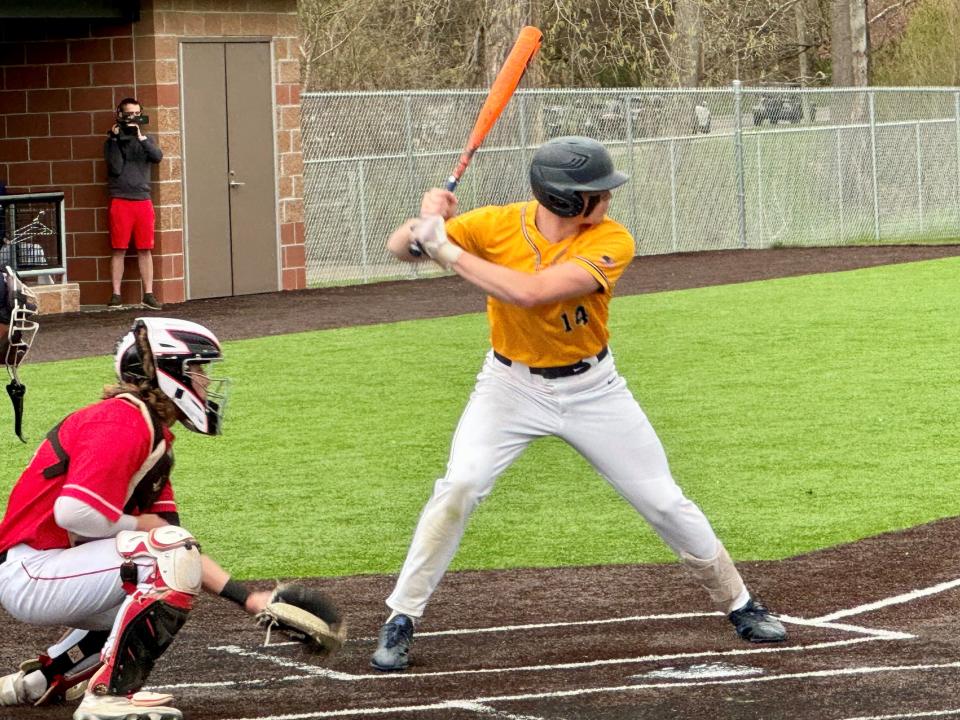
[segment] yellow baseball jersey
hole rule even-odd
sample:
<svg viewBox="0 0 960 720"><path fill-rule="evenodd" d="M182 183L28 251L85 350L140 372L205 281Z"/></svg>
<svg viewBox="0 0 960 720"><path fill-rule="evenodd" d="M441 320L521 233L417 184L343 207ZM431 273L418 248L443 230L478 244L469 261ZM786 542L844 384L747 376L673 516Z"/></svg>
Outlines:
<svg viewBox="0 0 960 720"><path fill-rule="evenodd" d="M595 278L600 287L593 293L531 308L523 308L488 296L487 307L493 349L506 357L533 367L551 367L571 364L598 353L608 342L608 306L616 282L635 255L634 239L624 226L606 216L602 222L560 242L551 243L540 234L535 223L537 201L529 201L502 206L485 206L452 218L446 224L448 237L466 251L488 261L527 273L534 273L565 262L576 262Z"/></svg>

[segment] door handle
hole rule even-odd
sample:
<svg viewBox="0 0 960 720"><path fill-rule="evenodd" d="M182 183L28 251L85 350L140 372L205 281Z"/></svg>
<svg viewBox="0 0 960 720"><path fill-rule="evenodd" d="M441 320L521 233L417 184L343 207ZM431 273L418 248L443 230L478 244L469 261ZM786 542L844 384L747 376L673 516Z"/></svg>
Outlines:
<svg viewBox="0 0 960 720"><path fill-rule="evenodd" d="M245 185L245 184L246 183L233 180L229 181L229 186L232 188L241 187Z"/></svg>

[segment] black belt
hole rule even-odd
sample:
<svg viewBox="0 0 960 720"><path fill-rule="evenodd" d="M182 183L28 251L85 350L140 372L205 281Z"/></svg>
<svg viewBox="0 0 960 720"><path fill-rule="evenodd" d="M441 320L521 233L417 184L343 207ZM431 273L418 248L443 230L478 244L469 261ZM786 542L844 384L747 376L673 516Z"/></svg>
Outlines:
<svg viewBox="0 0 960 720"><path fill-rule="evenodd" d="M572 376L584 373L592 367L591 365L584 360L568 365L552 367L529 367L530 373L542 376L546 379L554 379ZM505 365L511 366L513 361L494 350L493 353L495 358ZM604 346L596 356L596 361L599 362L603 360L609 352L608 347Z"/></svg>
<svg viewBox="0 0 960 720"><path fill-rule="evenodd" d="M7 556L7 551L3 551L0 555L0 565L1 565L6 562Z"/></svg>

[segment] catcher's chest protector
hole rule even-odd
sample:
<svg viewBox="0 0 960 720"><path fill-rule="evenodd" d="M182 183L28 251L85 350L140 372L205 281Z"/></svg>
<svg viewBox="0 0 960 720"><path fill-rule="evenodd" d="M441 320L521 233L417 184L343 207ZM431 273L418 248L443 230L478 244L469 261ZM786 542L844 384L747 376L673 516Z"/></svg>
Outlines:
<svg viewBox="0 0 960 720"><path fill-rule="evenodd" d="M146 511L156 500L169 478L173 465L172 447L167 449L160 421L151 412L143 401L131 394L125 393L117 396L137 407L151 433L150 452L142 465L133 475L127 493L128 500L123 511L132 514L135 510ZM66 474L70 463L69 454L60 441L59 432L67 417L49 431L46 437L59 461L43 470L44 478L53 479Z"/></svg>

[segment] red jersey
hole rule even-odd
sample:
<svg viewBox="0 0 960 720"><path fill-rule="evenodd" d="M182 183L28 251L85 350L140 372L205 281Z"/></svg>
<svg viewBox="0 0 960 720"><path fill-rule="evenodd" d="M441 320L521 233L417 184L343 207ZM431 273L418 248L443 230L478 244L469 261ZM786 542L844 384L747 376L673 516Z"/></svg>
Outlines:
<svg viewBox="0 0 960 720"><path fill-rule="evenodd" d="M71 497L88 505L113 522L118 521L123 513L135 515L143 513L176 513L177 509L171 485L166 481L150 508L126 507L143 475L142 467L155 450L151 441L153 430L140 407L118 396L90 405L69 415L59 427L58 441L69 458L66 472L52 478L44 477L44 471L61 461L49 439L43 442L13 488L0 529L0 552L23 542L38 550L72 547L73 543L68 532L55 523L54 502L61 496ZM163 434L163 451L170 451L175 436L160 423Z"/></svg>

